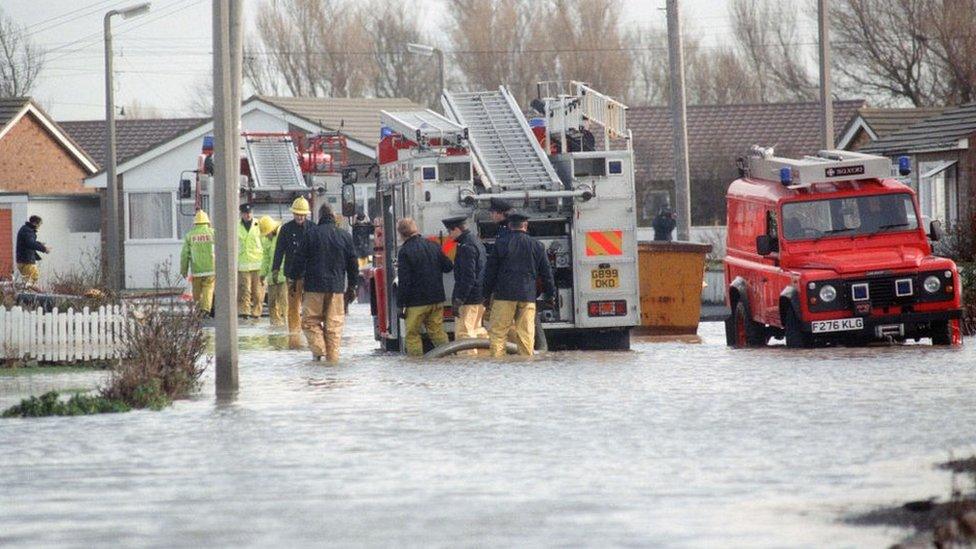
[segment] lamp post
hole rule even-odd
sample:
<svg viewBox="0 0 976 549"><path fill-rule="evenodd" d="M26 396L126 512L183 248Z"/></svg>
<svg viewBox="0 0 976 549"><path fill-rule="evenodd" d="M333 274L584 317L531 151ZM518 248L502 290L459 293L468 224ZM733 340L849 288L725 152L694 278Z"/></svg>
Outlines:
<svg viewBox="0 0 976 549"><path fill-rule="evenodd" d="M445 82L444 65L443 52L441 49L428 45L413 43L408 43L406 46L408 52L423 56L437 56L438 70L439 96L443 94L445 87Z"/></svg>
<svg viewBox="0 0 976 549"><path fill-rule="evenodd" d="M115 15L121 15L125 20L147 13L151 5L148 1L121 9L108 11L104 17L104 36L106 103L106 155L105 160L107 204L107 232L105 256L107 268L107 283L110 288L118 290L123 287L122 275L120 267L121 239L119 221L119 196L116 169L116 144L112 38L111 29L111 18Z"/></svg>

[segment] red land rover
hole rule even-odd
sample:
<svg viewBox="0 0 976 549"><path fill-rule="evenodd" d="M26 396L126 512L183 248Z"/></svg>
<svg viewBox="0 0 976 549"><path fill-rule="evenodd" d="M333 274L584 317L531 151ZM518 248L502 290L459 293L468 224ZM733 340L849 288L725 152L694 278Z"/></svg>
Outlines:
<svg viewBox="0 0 976 549"><path fill-rule="evenodd" d="M816 156L797 160L773 157L773 150L754 147L749 158L740 160L741 178L732 183L727 192L728 226L725 275L730 316L726 323L727 344L738 347L766 345L770 338L785 338L788 347L806 347L822 343L863 343L875 340L903 340L929 337L936 346L960 343L960 279L954 261L933 255L929 241L941 237L939 221L932 221L926 234L913 189L890 177L891 165L887 158L844 151L822 151ZM907 157L898 161L902 176L909 172Z"/></svg>

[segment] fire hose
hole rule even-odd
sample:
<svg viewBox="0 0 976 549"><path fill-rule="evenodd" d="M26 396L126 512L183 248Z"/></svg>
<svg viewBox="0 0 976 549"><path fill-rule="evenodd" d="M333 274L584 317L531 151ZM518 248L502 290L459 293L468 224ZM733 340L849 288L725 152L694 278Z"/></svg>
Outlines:
<svg viewBox="0 0 976 549"><path fill-rule="evenodd" d="M462 351L477 349L490 349L490 340L487 338L468 338L453 341L439 346L426 353L424 358L441 358L452 355ZM546 352L548 348L547 340L541 322L540 317L536 314L535 321L535 351ZM511 342L506 342L506 352L509 354L517 354L518 350L517 346Z"/></svg>

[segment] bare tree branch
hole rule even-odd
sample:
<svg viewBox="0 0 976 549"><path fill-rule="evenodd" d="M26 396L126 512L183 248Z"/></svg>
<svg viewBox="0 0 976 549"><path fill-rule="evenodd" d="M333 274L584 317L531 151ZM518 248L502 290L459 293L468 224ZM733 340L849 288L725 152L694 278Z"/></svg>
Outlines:
<svg viewBox="0 0 976 549"><path fill-rule="evenodd" d="M0 97L29 96L44 65L44 50L35 45L22 29L0 11Z"/></svg>

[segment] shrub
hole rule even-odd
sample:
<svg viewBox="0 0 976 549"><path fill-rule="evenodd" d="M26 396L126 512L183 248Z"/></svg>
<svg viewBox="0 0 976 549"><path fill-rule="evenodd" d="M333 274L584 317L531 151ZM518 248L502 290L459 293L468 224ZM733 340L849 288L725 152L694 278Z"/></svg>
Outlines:
<svg viewBox="0 0 976 549"><path fill-rule="evenodd" d="M146 301L134 308L124 336L125 344L125 357L112 373L107 386L102 391L103 396L128 403L134 407L161 407L175 399L184 398L197 389L207 361L203 361L207 340L202 328L204 316L176 298L163 294L159 290L175 286L169 277L168 268L164 265L156 271L156 293Z"/></svg>
<svg viewBox="0 0 976 549"><path fill-rule="evenodd" d="M2 417L28 417L85 415L101 413L111 413L124 412L130 410L129 406L123 402L106 398L100 395L92 395L76 394L66 401L61 400L59 393L52 391L38 397L33 396L10 408L3 412Z"/></svg>

